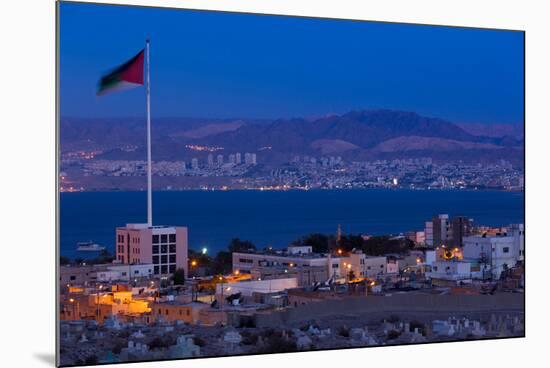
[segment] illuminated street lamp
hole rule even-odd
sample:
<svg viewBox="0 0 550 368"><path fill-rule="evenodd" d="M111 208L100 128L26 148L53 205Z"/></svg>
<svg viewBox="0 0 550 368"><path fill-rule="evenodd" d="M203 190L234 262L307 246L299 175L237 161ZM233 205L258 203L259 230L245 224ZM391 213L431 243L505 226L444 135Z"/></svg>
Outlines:
<svg viewBox="0 0 550 368"><path fill-rule="evenodd" d="M75 306L74 301L75 303L75 299L71 298L69 300L71 304L72 314L73 320L76 320L76 315Z"/></svg>
<svg viewBox="0 0 550 368"><path fill-rule="evenodd" d="M207 248L205 247L203 247L201 252L203 255L207 254Z"/></svg>

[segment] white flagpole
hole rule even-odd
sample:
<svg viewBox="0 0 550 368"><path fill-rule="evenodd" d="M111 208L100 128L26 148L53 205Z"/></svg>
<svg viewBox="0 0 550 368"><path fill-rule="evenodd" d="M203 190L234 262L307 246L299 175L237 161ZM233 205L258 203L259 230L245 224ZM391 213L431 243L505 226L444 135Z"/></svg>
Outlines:
<svg viewBox="0 0 550 368"><path fill-rule="evenodd" d="M147 121L147 223L150 228L152 225L152 171L151 148L151 125L150 102L150 43L148 38L146 41L146 75L147 83L146 87Z"/></svg>

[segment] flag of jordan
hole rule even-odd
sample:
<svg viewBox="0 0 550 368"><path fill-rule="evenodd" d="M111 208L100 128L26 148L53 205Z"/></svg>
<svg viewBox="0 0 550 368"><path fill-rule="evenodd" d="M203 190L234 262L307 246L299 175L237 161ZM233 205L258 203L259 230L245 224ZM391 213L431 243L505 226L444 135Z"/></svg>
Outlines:
<svg viewBox="0 0 550 368"><path fill-rule="evenodd" d="M125 63L117 67L101 78L98 85L97 95L100 96L109 93L133 88L138 87L144 84L143 72L144 60L144 50L141 50L138 54Z"/></svg>

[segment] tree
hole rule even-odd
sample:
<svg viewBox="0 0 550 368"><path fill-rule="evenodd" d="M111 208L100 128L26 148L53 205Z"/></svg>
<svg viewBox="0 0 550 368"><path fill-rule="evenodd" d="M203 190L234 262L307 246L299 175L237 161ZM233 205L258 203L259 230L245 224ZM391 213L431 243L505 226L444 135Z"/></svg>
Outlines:
<svg viewBox="0 0 550 368"><path fill-rule="evenodd" d="M232 272L232 254L227 251L219 251L213 261L213 265L212 270L214 274L226 274Z"/></svg>
<svg viewBox="0 0 550 368"><path fill-rule="evenodd" d="M239 252L243 252L252 251L256 250L256 246L251 242L247 240L241 240L238 238L233 238L230 242L228 246L228 249L230 253Z"/></svg>
<svg viewBox="0 0 550 368"><path fill-rule="evenodd" d="M176 269L172 277L172 279L174 283L174 285L184 285L185 283L185 271L183 268L180 268Z"/></svg>
<svg viewBox="0 0 550 368"><path fill-rule="evenodd" d="M66 257L62 256L61 255L59 261L61 266L70 264L70 259Z"/></svg>
<svg viewBox="0 0 550 368"><path fill-rule="evenodd" d="M327 253L329 250L329 243L331 243L331 237L324 234L316 233L311 234L307 235L293 241L291 245L300 246L311 246L314 253Z"/></svg>

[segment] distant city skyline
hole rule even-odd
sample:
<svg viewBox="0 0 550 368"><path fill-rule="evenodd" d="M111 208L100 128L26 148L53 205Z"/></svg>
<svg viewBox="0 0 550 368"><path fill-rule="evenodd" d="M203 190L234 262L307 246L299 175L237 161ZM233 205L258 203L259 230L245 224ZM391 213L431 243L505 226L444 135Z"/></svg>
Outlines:
<svg viewBox="0 0 550 368"><path fill-rule="evenodd" d="M98 79L105 71L122 63L142 48L146 37L151 37L152 118L175 116L216 118L249 118L270 119L341 114L353 110L384 108L417 112L423 115L438 117L457 123L523 124L524 101L524 36L522 32L367 22L183 10L62 3L60 14L60 73L61 115L83 117L140 117L145 115L145 100L143 88L100 98L95 95Z"/></svg>

